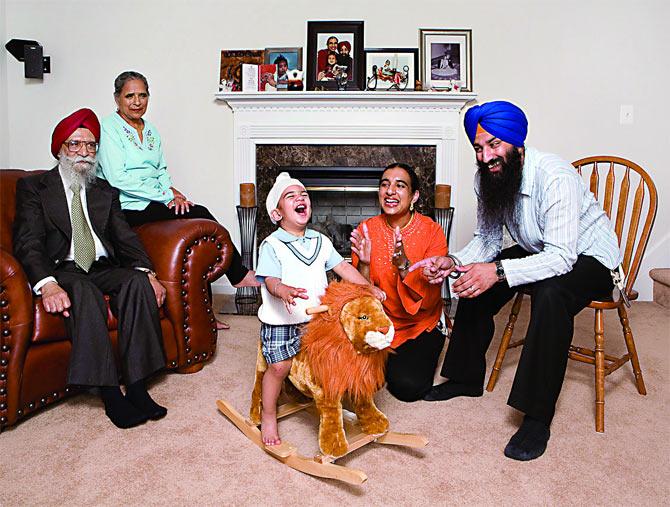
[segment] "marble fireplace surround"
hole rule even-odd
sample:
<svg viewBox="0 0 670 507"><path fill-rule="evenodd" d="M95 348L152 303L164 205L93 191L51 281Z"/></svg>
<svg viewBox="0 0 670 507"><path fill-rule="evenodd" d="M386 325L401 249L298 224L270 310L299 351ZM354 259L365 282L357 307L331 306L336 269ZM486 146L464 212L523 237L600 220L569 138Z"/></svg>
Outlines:
<svg viewBox="0 0 670 507"><path fill-rule="evenodd" d="M360 91L326 92L239 93L216 93L216 99L225 102L233 111L234 152L233 156L234 188L238 189L240 183L256 182L257 150L258 145L344 145L435 146L435 183L452 185L452 206L458 208L459 192L453 190L458 188L459 138L462 134L461 112L466 103L477 98L475 93L418 92L370 92ZM231 226L230 231L235 242L239 246L239 230ZM235 191L235 204L239 204L239 192ZM453 226L457 227L458 214L455 214ZM259 214L265 211L259 202Z"/></svg>

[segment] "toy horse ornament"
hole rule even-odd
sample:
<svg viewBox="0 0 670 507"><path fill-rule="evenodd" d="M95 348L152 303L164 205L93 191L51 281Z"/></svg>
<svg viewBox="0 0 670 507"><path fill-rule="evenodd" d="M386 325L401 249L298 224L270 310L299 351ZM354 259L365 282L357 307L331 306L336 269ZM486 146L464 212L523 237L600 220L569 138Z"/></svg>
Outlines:
<svg viewBox="0 0 670 507"><path fill-rule="evenodd" d="M219 409L226 415L250 438L265 450L293 468L315 475L334 478L358 484L367 478L362 472L333 464L333 460L373 441L384 443L420 447L428 443L423 436L390 432L388 418L375 406L373 396L383 387L385 380L384 370L394 333L393 324L384 312L382 305L367 286L343 282L334 282L329 285L318 307L306 310L314 316L305 327L301 339L301 349L294 358L288 378L292 386L314 402L285 405L278 408L278 418L314 405L319 415L319 446L322 454L311 459L297 455L295 448L283 442L280 446L263 446L259 429L261 410L261 383L267 364L259 349L250 413L250 421L243 421L228 404L219 400ZM351 402L355 415L342 408L343 400ZM345 425L350 435L349 442L345 434Z"/></svg>

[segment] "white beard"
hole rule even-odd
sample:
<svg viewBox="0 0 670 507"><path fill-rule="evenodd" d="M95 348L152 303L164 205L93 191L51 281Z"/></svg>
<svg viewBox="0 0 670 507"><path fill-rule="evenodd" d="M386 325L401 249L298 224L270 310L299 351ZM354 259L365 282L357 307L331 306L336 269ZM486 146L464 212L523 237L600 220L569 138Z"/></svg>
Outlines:
<svg viewBox="0 0 670 507"><path fill-rule="evenodd" d="M96 156L88 156L84 157L79 155L72 157L62 154L59 159L59 164L66 174L71 183L77 183L84 188L88 188L94 180L96 176Z"/></svg>

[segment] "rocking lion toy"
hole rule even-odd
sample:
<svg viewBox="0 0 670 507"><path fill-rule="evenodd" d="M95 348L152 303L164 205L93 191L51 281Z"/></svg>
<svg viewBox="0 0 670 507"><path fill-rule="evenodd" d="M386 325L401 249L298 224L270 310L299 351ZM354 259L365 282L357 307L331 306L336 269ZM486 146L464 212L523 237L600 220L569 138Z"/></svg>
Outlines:
<svg viewBox="0 0 670 507"><path fill-rule="evenodd" d="M371 442L417 447L426 446L427 440L420 435L404 434L389 431L389 420L374 404L373 395L384 386L384 369L394 331L392 322L384 312L381 304L366 286L343 282L332 282L321 299L321 306L306 310L314 316L306 327L301 339L301 349L294 358L288 378L290 385L312 401L278 406L278 419L309 407L319 414L319 446L322 453L312 458L300 456L294 447L285 442L278 446L263 446L259 429L261 409L261 383L267 365L259 347L249 420L245 421L229 404L221 400L217 402L220 411L230 419L252 441L285 464L308 474L336 479L355 484L363 483L367 478L363 472L335 464L334 460ZM343 400L350 401L355 415L342 408ZM347 441L345 426L350 434Z"/></svg>

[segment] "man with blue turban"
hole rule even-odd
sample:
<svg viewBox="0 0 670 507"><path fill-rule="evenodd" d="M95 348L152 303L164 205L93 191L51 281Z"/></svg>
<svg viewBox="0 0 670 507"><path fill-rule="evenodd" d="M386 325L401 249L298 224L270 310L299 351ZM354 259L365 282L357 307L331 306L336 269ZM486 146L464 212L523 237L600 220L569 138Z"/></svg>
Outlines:
<svg viewBox="0 0 670 507"><path fill-rule="evenodd" d="M608 218L572 165L555 155L541 152L525 145L528 123L522 109L508 102L497 101L470 108L465 115L464 126L475 151L478 169L474 184L478 202L478 220L473 239L462 249L446 257L434 257L418 262L410 270L423 267L424 273L433 283L440 283L453 271L460 273L452 288L459 298L453 330L441 373L448 381L433 387L423 398L430 401L445 400L460 396L482 396L486 367L485 355L494 333L494 317L522 286L530 287L532 300L530 321L508 404L524 414L523 422L505 448L505 456L518 460L532 460L543 454L550 436L550 426L563 382L573 330L574 316L592 300L611 294L613 287L611 272L621 261L617 238ZM517 244L503 250L503 226Z"/></svg>

